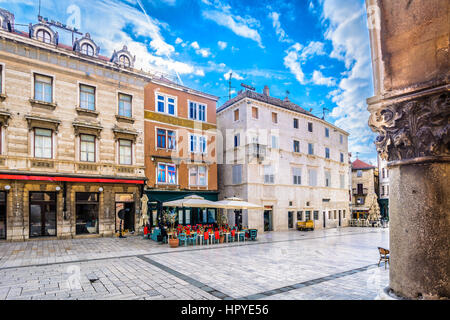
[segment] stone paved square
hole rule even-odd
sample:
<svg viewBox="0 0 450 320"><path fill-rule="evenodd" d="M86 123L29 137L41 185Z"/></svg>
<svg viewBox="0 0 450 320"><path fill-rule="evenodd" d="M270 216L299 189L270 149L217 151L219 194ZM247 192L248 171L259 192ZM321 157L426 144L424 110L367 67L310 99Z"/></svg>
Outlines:
<svg viewBox="0 0 450 320"><path fill-rule="evenodd" d="M44 240L12 243L0 242L0 299L150 299L282 299L286 300L315 299L374 299L380 290L389 284L389 266L377 266L379 256L377 246L388 247L388 229L376 228L343 228L302 232L296 231L267 233L259 235L257 241L251 242L181 247L174 249L137 236L131 236L125 239L111 238L56 240Z"/></svg>

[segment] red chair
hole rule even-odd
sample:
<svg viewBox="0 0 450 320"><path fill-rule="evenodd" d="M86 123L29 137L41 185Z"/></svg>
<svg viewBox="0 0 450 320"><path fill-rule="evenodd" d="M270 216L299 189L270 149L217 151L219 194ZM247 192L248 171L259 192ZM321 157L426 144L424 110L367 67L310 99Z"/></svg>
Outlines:
<svg viewBox="0 0 450 320"><path fill-rule="evenodd" d="M220 240L220 235L219 231L216 230L214 233L214 241L217 241L217 243L220 243L219 238Z"/></svg>
<svg viewBox="0 0 450 320"><path fill-rule="evenodd" d="M209 235L208 231L205 231L204 234L204 239L202 240L206 241L207 244L209 244Z"/></svg>
<svg viewBox="0 0 450 320"><path fill-rule="evenodd" d="M232 231L231 229L231 238L234 243L235 240L236 230L235 232L234 228Z"/></svg>

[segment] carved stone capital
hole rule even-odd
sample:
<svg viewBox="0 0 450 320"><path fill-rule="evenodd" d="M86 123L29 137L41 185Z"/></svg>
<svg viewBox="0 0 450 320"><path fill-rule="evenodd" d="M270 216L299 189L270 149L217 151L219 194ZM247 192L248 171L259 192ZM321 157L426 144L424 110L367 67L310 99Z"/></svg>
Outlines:
<svg viewBox="0 0 450 320"><path fill-rule="evenodd" d="M369 125L373 131L379 134L375 143L382 159L389 161L398 161L412 159L422 157L429 157L450 156L450 100L448 91L441 92L408 100L385 105L372 111L369 121Z"/></svg>

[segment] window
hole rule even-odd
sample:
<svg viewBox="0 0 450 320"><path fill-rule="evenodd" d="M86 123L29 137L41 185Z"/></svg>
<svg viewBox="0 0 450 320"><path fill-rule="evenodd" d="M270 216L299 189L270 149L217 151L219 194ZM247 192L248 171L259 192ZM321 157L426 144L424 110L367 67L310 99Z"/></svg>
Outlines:
<svg viewBox="0 0 450 320"><path fill-rule="evenodd" d="M308 154L310 155L314 155L314 145L311 143L309 143L308 146Z"/></svg>
<svg viewBox="0 0 450 320"><path fill-rule="evenodd" d="M293 121L293 127L296 129L300 128L299 127L298 119L294 118Z"/></svg>
<svg viewBox="0 0 450 320"><path fill-rule="evenodd" d="M388 197L389 193L389 185L387 185L386 188L386 194Z"/></svg>
<svg viewBox="0 0 450 320"><path fill-rule="evenodd" d="M163 164L159 163L157 169L157 179L158 183L175 184L177 183L177 169L175 165L169 164Z"/></svg>
<svg viewBox="0 0 450 320"><path fill-rule="evenodd" d="M344 154L342 153L340 153L340 162L343 163L344 163Z"/></svg>
<svg viewBox="0 0 450 320"><path fill-rule="evenodd" d="M299 141L295 140L293 142L293 152L295 152L299 153L300 151L300 146Z"/></svg>
<svg viewBox="0 0 450 320"><path fill-rule="evenodd" d="M90 86L86 85L80 84L80 108L91 110L95 110L95 87Z"/></svg>
<svg viewBox="0 0 450 320"><path fill-rule="evenodd" d="M205 136L193 135L192 133L190 136L190 152L195 153L206 153L207 151L207 141Z"/></svg>
<svg viewBox="0 0 450 320"><path fill-rule="evenodd" d="M332 217L332 212L330 211L328 211L328 219L330 219L331 221Z"/></svg>
<svg viewBox="0 0 450 320"><path fill-rule="evenodd" d="M53 99L53 95L52 91L53 87L53 78L51 77L35 74L34 77L34 99L40 101L46 102L48 103L52 103Z"/></svg>
<svg viewBox="0 0 450 320"><path fill-rule="evenodd" d="M357 177L362 177L362 170L357 170Z"/></svg>
<svg viewBox="0 0 450 320"><path fill-rule="evenodd" d="M205 166L194 166L189 169L189 184L195 186L205 186L207 185L207 181L206 174L207 170Z"/></svg>
<svg viewBox="0 0 450 320"><path fill-rule="evenodd" d="M345 188L345 176L344 174L340 174L340 188L343 189Z"/></svg>
<svg viewBox="0 0 450 320"><path fill-rule="evenodd" d="M303 217L303 211L297 211L297 219L298 221L302 221Z"/></svg>
<svg viewBox="0 0 450 320"><path fill-rule="evenodd" d="M239 119L239 109L235 109L237 110L234 110L234 121L238 121Z"/></svg>
<svg viewBox="0 0 450 320"><path fill-rule="evenodd" d="M119 60L119 62L122 66L126 67L130 67L130 59L125 55L120 55Z"/></svg>
<svg viewBox="0 0 450 320"><path fill-rule="evenodd" d="M309 181L308 181L310 186L316 186L317 184L317 173L316 169L308 169L308 175Z"/></svg>
<svg viewBox="0 0 450 320"><path fill-rule="evenodd" d="M276 124L277 122L278 124L278 120L277 113L272 112L272 122Z"/></svg>
<svg viewBox="0 0 450 320"><path fill-rule="evenodd" d="M193 120L198 120L204 122L206 121L206 105L194 102L189 102L189 118Z"/></svg>
<svg viewBox="0 0 450 320"><path fill-rule="evenodd" d="M272 148L277 149L279 148L278 140L278 136L276 136L272 135L271 138L271 142Z"/></svg>
<svg viewBox="0 0 450 320"><path fill-rule="evenodd" d="M325 137L327 137L328 139L329 135L329 128L325 128Z"/></svg>
<svg viewBox="0 0 450 320"><path fill-rule="evenodd" d="M337 217L337 214L336 216L337 212L338 211L334 210L334 219L338 218Z"/></svg>
<svg viewBox="0 0 450 320"><path fill-rule="evenodd" d="M340 138L340 144L343 144L343 136L341 133Z"/></svg>
<svg viewBox="0 0 450 320"><path fill-rule="evenodd" d="M93 162L95 162L95 153L96 155L95 148L95 136L92 135L82 134L80 136L80 161Z"/></svg>
<svg viewBox="0 0 450 320"><path fill-rule="evenodd" d="M319 211L315 211L313 212L314 216L314 220L319 220Z"/></svg>
<svg viewBox="0 0 450 320"><path fill-rule="evenodd" d="M346 214L346 210L343 210L343 218L345 219Z"/></svg>
<svg viewBox="0 0 450 320"><path fill-rule="evenodd" d="M236 147L240 146L240 135L239 133L235 135L234 138L234 147Z"/></svg>
<svg viewBox="0 0 450 320"><path fill-rule="evenodd" d="M325 157L326 159L330 159L330 150L327 146L325 149Z"/></svg>
<svg viewBox="0 0 450 320"><path fill-rule="evenodd" d="M51 43L51 36L49 32L45 30L41 29L37 31L36 35L37 39L45 43Z"/></svg>
<svg viewBox="0 0 450 320"><path fill-rule="evenodd" d="M385 192L385 188L383 185L381 188L381 195L384 196Z"/></svg>
<svg viewBox="0 0 450 320"><path fill-rule="evenodd" d="M233 165L232 170L232 184L238 184L242 183L242 165Z"/></svg>
<svg viewBox="0 0 450 320"><path fill-rule="evenodd" d="M308 123L308 130L309 132L313 132L313 123L309 122Z"/></svg>
<svg viewBox="0 0 450 320"><path fill-rule="evenodd" d="M327 187L331 187L331 173L329 171L325 171L325 186Z"/></svg>
<svg viewBox="0 0 450 320"><path fill-rule="evenodd" d="M99 193L87 193L83 192L81 193L77 192L75 196L76 204L76 234L95 234L99 232Z"/></svg>
<svg viewBox="0 0 450 320"><path fill-rule="evenodd" d="M252 118L254 119L258 119L259 117L258 112L258 108L254 107L252 107Z"/></svg>
<svg viewBox="0 0 450 320"><path fill-rule="evenodd" d="M93 56L94 54L94 47L93 49L92 45L85 43L86 44L82 44L81 49L81 53L82 53L89 56Z"/></svg>
<svg viewBox="0 0 450 320"><path fill-rule="evenodd" d="M168 96L159 93L157 94L156 95L156 100L157 112L164 113L171 115L176 115L176 100L174 97Z"/></svg>
<svg viewBox="0 0 450 320"><path fill-rule="evenodd" d="M275 183L274 182L274 176L273 167L270 165L265 165L264 168L264 183L271 184Z"/></svg>
<svg viewBox="0 0 450 320"><path fill-rule="evenodd" d="M305 219L306 221L311 220L311 212L309 211L305 211Z"/></svg>
<svg viewBox="0 0 450 320"><path fill-rule="evenodd" d="M296 185L301 185L301 168L295 168L295 167L291 170L293 170L293 184Z"/></svg>
<svg viewBox="0 0 450 320"><path fill-rule="evenodd" d="M3 65L0 65L0 93L3 93Z"/></svg>
<svg viewBox="0 0 450 320"><path fill-rule="evenodd" d="M119 116L122 116L131 118L132 116L132 106L131 101L132 103L132 97L129 95L119 93Z"/></svg>
<svg viewBox="0 0 450 320"><path fill-rule="evenodd" d="M162 129L157 129L157 148L167 149L174 150L176 149L176 132L174 131Z"/></svg>
<svg viewBox="0 0 450 320"><path fill-rule="evenodd" d="M52 157L52 130L46 129L35 128L34 133L35 134L34 141L34 156L37 158L44 158L51 159Z"/></svg>
<svg viewBox="0 0 450 320"><path fill-rule="evenodd" d="M119 164L126 165L131 165L132 163L132 142L131 140L119 139Z"/></svg>

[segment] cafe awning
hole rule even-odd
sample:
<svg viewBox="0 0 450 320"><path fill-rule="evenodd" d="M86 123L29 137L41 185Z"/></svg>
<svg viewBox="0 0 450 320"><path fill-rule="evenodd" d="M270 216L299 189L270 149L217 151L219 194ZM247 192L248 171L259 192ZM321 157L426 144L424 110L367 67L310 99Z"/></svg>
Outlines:
<svg viewBox="0 0 450 320"><path fill-rule="evenodd" d="M244 201L240 198L234 197L230 197L232 198L227 198L223 200L215 202L218 205L220 205L220 208L231 209L262 209L265 207L258 205L254 204Z"/></svg>
<svg viewBox="0 0 450 320"><path fill-rule="evenodd" d="M165 207L178 207L209 208L223 208L223 206L222 206L216 202L211 201L207 200L200 196L196 195L192 195L186 197L182 199L172 201L164 202L162 205Z"/></svg>

